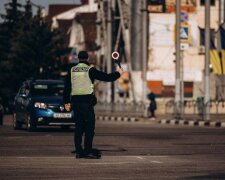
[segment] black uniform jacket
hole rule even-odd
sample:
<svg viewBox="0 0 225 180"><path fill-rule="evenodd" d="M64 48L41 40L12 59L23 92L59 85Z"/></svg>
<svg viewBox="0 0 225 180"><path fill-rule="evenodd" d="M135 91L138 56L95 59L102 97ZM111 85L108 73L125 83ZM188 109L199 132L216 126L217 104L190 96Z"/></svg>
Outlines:
<svg viewBox="0 0 225 180"><path fill-rule="evenodd" d="M68 73L65 79L65 87L64 91L63 100L65 104L68 103L80 103L85 102L89 103L92 99L93 97L92 93L91 95L75 95L71 97L71 68L76 65L74 64L75 65L71 65L68 71ZM116 80L120 77L120 73L118 72L116 72L108 74L98 70L94 67L91 67L89 71L89 76L93 84L95 80L98 80L107 82L111 82ZM88 62L81 62L88 65L89 65Z"/></svg>

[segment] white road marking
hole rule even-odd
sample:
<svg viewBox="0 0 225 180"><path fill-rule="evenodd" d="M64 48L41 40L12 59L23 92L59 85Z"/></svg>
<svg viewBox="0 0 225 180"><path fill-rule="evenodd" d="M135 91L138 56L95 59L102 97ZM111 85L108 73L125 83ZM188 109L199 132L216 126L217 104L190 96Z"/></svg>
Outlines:
<svg viewBox="0 0 225 180"><path fill-rule="evenodd" d="M42 156L38 157L40 156L32 157L21 156L19 157L15 157L13 158L24 159L31 159L29 158L36 159L43 159L41 158L46 159L62 159L66 158L70 159L74 159L76 157L68 157L70 156L66 157L52 157L54 156L50 157L40 157Z"/></svg>
<svg viewBox="0 0 225 180"><path fill-rule="evenodd" d="M110 163L104 162L106 163L102 162L98 162L100 163L78 163L81 165L112 165L125 164L136 164L136 162L114 162Z"/></svg>
<svg viewBox="0 0 225 180"><path fill-rule="evenodd" d="M110 156L103 156L103 158L97 160L101 162L83 162L82 161L83 159L81 159L81 161L79 164L84 165L112 165L127 164L131 164L140 163L140 161L136 161L135 163L134 159L145 160L142 162L148 162L146 161L153 163L160 164L164 163L162 161L152 160L152 158L155 159L158 157L159 158L164 158L169 156L123 156L123 158L132 158L130 162L129 163L129 159L125 160L127 161L115 162L110 162L111 160L107 158L112 157ZM22 156L17 156L19 157L14 157L12 158L23 159L69 159L67 160L71 159L75 160L77 159L73 156L65 156L57 157L59 156L45 157L44 156L38 157L39 156L34 157ZM0 157L0 159L8 159L5 157ZM121 160L122 157L120 155L119 159ZM102 162L103 161L108 161L106 162ZM87 159L85 159L85 160L89 160Z"/></svg>
<svg viewBox="0 0 225 180"><path fill-rule="evenodd" d="M58 159L65 158L72 158L72 159L76 157L74 156L48 156L50 157L46 156L19 156L15 157L12 158L16 158L38 158L36 159L43 158L51 158L49 159L54 158ZM139 159L146 159L147 157L158 158L166 158L170 156L112 156L115 157L122 157L126 158L127 157ZM102 156L105 157L113 157L111 156ZM0 157L0 158L4 158L5 157Z"/></svg>
<svg viewBox="0 0 225 180"><path fill-rule="evenodd" d="M152 156L154 157L167 158L170 156L165 156L161 155L163 156L158 155L154 155L156 156Z"/></svg>
<svg viewBox="0 0 225 180"><path fill-rule="evenodd" d="M163 162L157 161L151 161L152 163L156 163L161 164Z"/></svg>
<svg viewBox="0 0 225 180"><path fill-rule="evenodd" d="M135 158L143 160L144 159L146 159L140 156L134 156Z"/></svg>

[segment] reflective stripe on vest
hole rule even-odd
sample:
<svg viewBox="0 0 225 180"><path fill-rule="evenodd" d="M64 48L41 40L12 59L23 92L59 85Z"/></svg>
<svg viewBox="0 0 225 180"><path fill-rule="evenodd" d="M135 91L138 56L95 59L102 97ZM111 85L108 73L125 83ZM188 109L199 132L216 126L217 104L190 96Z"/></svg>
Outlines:
<svg viewBox="0 0 225 180"><path fill-rule="evenodd" d="M71 95L85 95L92 94L93 92L93 88L94 86L89 76L89 71L90 67L87 65L83 63L79 63L79 64L71 68L71 86L72 90L71 91Z"/></svg>

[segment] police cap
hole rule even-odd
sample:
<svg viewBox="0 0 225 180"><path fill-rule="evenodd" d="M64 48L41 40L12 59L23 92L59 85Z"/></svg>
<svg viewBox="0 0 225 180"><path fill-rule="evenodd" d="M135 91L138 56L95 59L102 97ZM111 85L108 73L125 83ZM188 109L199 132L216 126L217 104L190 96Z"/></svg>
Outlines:
<svg viewBox="0 0 225 180"><path fill-rule="evenodd" d="M88 58L89 57L87 52L85 51L80 51L78 54L78 59L81 60L87 60Z"/></svg>

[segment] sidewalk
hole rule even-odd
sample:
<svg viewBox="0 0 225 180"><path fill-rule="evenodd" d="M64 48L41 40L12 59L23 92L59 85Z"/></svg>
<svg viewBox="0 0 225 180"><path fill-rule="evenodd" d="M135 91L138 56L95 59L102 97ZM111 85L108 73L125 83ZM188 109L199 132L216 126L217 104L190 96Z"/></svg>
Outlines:
<svg viewBox="0 0 225 180"><path fill-rule="evenodd" d="M143 107L136 107L133 105L121 105L117 107L114 107L117 105L107 104L101 104L96 106L96 119L102 121L107 121L128 122L155 122L161 124L179 125L183 126L185 125L189 126L210 127L225 127L225 116L224 114L218 115L211 115L209 121L204 121L202 117L203 116L195 115L185 115L184 117L177 119L172 115L157 114L157 118L154 120L149 118L143 117Z"/></svg>

